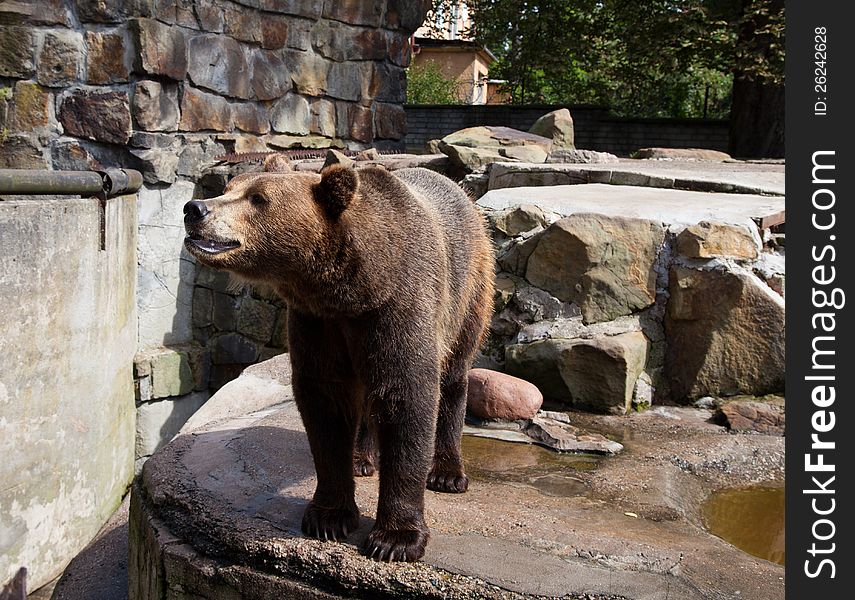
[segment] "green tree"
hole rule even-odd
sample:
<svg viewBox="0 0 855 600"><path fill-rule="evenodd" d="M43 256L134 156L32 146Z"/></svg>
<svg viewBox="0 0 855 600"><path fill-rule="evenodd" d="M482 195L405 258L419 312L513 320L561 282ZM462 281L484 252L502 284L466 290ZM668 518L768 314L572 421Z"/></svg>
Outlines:
<svg viewBox="0 0 855 600"><path fill-rule="evenodd" d="M407 102L411 104L456 104L460 103L458 91L458 82L445 76L438 65L433 60L427 60L417 64L412 64L407 71Z"/></svg>
<svg viewBox="0 0 855 600"><path fill-rule="evenodd" d="M509 0L466 0L474 23L472 34L500 58L491 68L491 76L505 80L512 102L596 103L610 106L616 113L630 116L731 118L731 152L737 156L781 156L783 152L783 98L784 0ZM437 5L447 4L454 0L437 0Z"/></svg>

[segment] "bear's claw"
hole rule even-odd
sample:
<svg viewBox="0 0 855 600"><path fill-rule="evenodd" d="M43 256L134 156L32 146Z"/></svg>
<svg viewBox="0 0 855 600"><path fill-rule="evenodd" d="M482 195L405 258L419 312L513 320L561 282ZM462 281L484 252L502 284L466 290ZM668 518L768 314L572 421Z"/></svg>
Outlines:
<svg viewBox="0 0 855 600"><path fill-rule="evenodd" d="M389 530L374 528L367 538L362 552L368 557L378 561L393 562L399 561L412 562L417 561L423 557L429 536L427 530Z"/></svg>
<svg viewBox="0 0 855 600"><path fill-rule="evenodd" d="M303 533L307 536L329 541L339 541L345 539L349 533L357 529L359 525L359 514L355 506L351 508L329 508L317 506L314 502L310 502L303 515L301 527Z"/></svg>
<svg viewBox="0 0 855 600"><path fill-rule="evenodd" d="M446 493L463 493L467 491L469 481L467 476L460 470L445 471L435 467L429 473L426 486L429 490Z"/></svg>
<svg viewBox="0 0 855 600"><path fill-rule="evenodd" d="M354 456L353 465L353 473L355 477L368 477L373 476L376 470L373 462L371 458L366 456Z"/></svg>

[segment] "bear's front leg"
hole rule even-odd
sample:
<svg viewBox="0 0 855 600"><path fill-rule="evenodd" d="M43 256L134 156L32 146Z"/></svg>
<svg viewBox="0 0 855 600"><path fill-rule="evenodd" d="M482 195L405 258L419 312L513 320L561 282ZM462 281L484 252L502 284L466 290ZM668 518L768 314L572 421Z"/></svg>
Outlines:
<svg viewBox="0 0 855 600"><path fill-rule="evenodd" d="M405 368L399 364L401 368L384 383L374 401L379 403L377 430L379 449L380 474L379 495L376 522L366 541L364 551L367 556L382 561L416 561L423 556L430 533L424 519L424 502L425 486L432 460L437 406L439 394L438 369L437 365L409 365Z"/></svg>
<svg viewBox="0 0 855 600"><path fill-rule="evenodd" d="M292 382L296 400L307 434L317 474L318 481L314 496L304 512L301 527L305 535L326 540L342 540L359 527L359 512L354 499L355 487L351 465L356 427L356 408L348 401L349 391L345 383L311 378L295 372Z"/></svg>

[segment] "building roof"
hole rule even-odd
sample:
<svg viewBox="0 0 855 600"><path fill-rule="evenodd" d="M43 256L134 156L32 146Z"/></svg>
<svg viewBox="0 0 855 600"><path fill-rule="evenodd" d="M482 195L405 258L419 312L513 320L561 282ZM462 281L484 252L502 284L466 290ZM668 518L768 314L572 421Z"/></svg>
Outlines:
<svg viewBox="0 0 855 600"><path fill-rule="evenodd" d="M487 62L491 63L497 60L496 56L488 49L477 42L473 41L457 39L452 40L428 38L424 37L414 37L416 47L451 51L455 50L472 51L484 54L488 58Z"/></svg>

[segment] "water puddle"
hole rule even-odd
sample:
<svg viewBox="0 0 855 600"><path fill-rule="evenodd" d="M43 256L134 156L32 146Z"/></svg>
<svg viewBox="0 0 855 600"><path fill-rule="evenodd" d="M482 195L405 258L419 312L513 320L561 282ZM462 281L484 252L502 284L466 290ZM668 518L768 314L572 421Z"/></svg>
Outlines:
<svg viewBox="0 0 855 600"><path fill-rule="evenodd" d="M559 453L532 444L512 443L469 435L464 435L462 441L463 456L467 474L473 479L525 485L535 488L544 495L563 497L568 497L584 495L587 491L585 483L573 474L595 469L602 457L592 455Z"/></svg>
<svg viewBox="0 0 855 600"><path fill-rule="evenodd" d="M783 565L785 558L784 511L784 489L780 487L750 487L716 492L712 494L702 508L703 519L710 532L749 554Z"/></svg>

